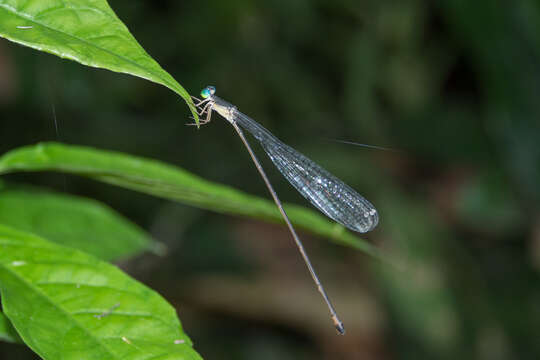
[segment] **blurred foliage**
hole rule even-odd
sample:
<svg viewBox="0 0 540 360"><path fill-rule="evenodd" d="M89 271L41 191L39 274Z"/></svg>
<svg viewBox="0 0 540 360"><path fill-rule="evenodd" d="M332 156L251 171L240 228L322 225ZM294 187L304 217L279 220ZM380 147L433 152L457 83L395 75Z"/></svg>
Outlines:
<svg viewBox="0 0 540 360"><path fill-rule="evenodd" d="M271 222L284 223L276 206L272 201L252 196L222 185L206 181L180 168L169 166L154 160L135 157L120 153L103 151L87 147L70 146L56 143L40 143L36 145L19 148L0 156L0 174L24 171L56 171L84 176L107 183L214 211L263 219ZM87 232L91 229L87 224L97 223L104 228L103 235L107 233L113 236L115 242L132 241L129 245L117 244L120 249L112 249L108 246L104 246L100 254L97 250L98 244L93 244L94 248L89 248L83 244L99 234L93 229L89 238L73 241L70 245L109 260L113 259L124 246L124 252L134 253L141 249L143 240L140 234L136 240L133 232L129 233L130 240L125 238L129 229L111 214L103 211L102 218L88 219L88 212L98 215L96 209L89 209L89 204L74 199L66 200L61 204L57 196L52 199L34 194L29 190L27 195L18 194L18 202L9 203L9 194L4 194L8 204L0 204L0 210L9 211L12 206L11 215L0 216L0 223L11 224L16 223L20 229L31 229L40 234L44 226L25 224L25 222L45 221L51 225L47 234L65 231L63 224L67 222L78 231ZM360 250L380 260L385 260L375 247L316 211L299 206L284 204L293 224L341 244ZM107 242L111 240L106 236L102 236L100 241ZM46 218L52 215L59 217L58 221ZM159 245L154 245L153 250L159 252ZM16 213L20 208L25 208L23 212ZM86 236L78 236L74 231L73 236L85 238ZM51 238L58 240L58 235ZM146 244L149 250L153 247ZM67 244L66 236L62 236Z"/></svg>
<svg viewBox="0 0 540 360"><path fill-rule="evenodd" d="M4 314L0 313L0 338L2 341L9 342L20 342L22 341L11 323L5 316Z"/></svg>
<svg viewBox="0 0 540 360"><path fill-rule="evenodd" d="M185 328L204 358L453 359L537 359L540 355L538 339L540 287L540 187L540 102L536 99L540 82L540 7L536 1L504 2L453 0L431 1L316 0L250 2L245 0L192 2L167 0L158 2L114 0L109 3L144 48L192 94L209 84L216 85L219 94L259 121L287 143L302 151L365 195L380 209L381 222L368 237L384 252L402 261L399 271L382 266L355 252L304 236L307 248L349 331L345 337L334 336L325 311L286 232L282 228L198 210L78 178L54 174L14 174L5 177L10 181L33 183L102 201L167 243L171 253L165 258L144 257L125 264L126 269L177 305ZM125 152L176 164L206 178L266 197L265 188L230 126L217 118L199 130L187 126L189 111L170 91L139 79L88 68L0 40L0 153L25 145L51 140ZM282 199L306 204L266 161L265 165ZM402 153L376 151L335 143L327 140L340 139L396 148ZM1 345L0 355L24 357L17 345Z"/></svg>
<svg viewBox="0 0 540 360"><path fill-rule="evenodd" d="M146 233L105 206L92 200L61 194L56 194L43 188L5 184L0 181L0 224L15 228L39 235L57 243L79 249L107 261L115 261L128 258L146 251L152 251L158 254L165 252L162 245L150 239Z"/></svg>

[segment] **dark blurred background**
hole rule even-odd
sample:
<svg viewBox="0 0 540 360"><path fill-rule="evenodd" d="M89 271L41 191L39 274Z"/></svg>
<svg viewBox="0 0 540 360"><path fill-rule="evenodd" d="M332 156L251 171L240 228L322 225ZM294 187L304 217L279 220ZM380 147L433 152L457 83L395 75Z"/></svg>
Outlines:
<svg viewBox="0 0 540 360"><path fill-rule="evenodd" d="M398 270L355 251L303 233L305 245L348 329L347 336L338 337L285 228L252 220L221 215L63 174L17 174L4 177L11 181L34 183L59 191L99 199L141 226L170 248L167 257L143 256L120 265L133 276L160 292L177 308L185 329L205 359L540 359L540 102L540 3L533 1L446 0L442 1L339 0L251 1L242 0L168 1L108 1L144 48L194 96L208 84L217 86L218 94L267 127L285 142L308 155L370 199L381 212L379 228L363 237L400 262ZM267 192L235 133L225 121L217 118L199 130L183 125L190 121L186 104L168 89L140 79L88 67L0 40L0 151L43 141L57 141L125 152L174 164L209 179L268 198ZM309 206L280 175L261 152L264 163L282 199ZM22 346L0 344L0 357L33 358L32 354ZM400 152L375 150L337 143L332 138L394 148Z"/></svg>

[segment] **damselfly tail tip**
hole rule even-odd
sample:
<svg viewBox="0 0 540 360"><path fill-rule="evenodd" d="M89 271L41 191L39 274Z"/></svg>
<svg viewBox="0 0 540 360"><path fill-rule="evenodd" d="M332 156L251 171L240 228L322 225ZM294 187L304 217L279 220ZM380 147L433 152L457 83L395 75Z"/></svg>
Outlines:
<svg viewBox="0 0 540 360"><path fill-rule="evenodd" d="M334 323L335 327L337 331L340 335L345 335L345 331L346 332L343 324L340 319L336 317L338 316L332 316L332 319Z"/></svg>

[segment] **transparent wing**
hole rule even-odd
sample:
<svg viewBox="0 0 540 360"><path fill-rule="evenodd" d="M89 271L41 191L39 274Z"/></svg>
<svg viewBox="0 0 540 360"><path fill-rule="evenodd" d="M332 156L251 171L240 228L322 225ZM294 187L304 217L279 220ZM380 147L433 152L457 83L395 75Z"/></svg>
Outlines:
<svg viewBox="0 0 540 360"><path fill-rule="evenodd" d="M261 144L267 154L286 179L306 198L323 213L330 218L352 230L363 233L372 230L378 223L378 213L374 206L356 191L305 156L289 146L283 143L264 128L246 115L238 112L235 120L243 128L252 134Z"/></svg>

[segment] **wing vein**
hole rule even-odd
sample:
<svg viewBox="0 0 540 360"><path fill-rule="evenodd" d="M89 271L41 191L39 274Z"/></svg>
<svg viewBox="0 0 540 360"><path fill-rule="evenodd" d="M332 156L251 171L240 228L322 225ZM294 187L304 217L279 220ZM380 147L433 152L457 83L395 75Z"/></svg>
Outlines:
<svg viewBox="0 0 540 360"><path fill-rule="evenodd" d="M326 215L337 222L352 230L363 233L371 230L378 224L378 214L374 206L360 194L304 155L279 140L262 126L241 112L237 112L236 120L239 125L254 136L261 144L266 153L285 178L307 199L317 208Z"/></svg>

